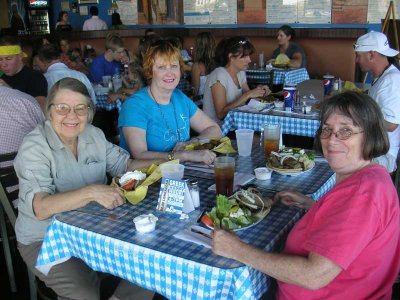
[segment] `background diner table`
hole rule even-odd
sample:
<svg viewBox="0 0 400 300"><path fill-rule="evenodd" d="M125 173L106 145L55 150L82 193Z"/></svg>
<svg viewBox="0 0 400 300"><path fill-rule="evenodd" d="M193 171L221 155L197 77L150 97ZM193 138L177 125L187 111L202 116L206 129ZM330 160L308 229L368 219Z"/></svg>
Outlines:
<svg viewBox="0 0 400 300"><path fill-rule="evenodd" d="M185 178L194 179L199 181L201 207L190 213L188 219L181 220L159 212L156 209L160 186L159 182L150 186L145 200L135 206L128 203L113 210L114 214L125 215L117 219L106 217L109 213L99 206L92 205L91 209L95 214L77 211L71 211L56 215L49 226L38 258L36 267L44 273L53 265L60 263L74 256L83 260L94 270L109 273L161 294L170 299L259 299L266 291L269 285L269 278L261 272L233 260L214 255L211 249L172 237L178 232L195 224L204 209L208 210L215 205L215 192L207 189L214 183L214 173L185 169ZM267 251L278 251L288 232L304 213L301 209L275 204L268 215L260 222L254 226L237 232L239 237L250 244ZM271 180L261 181L254 179L251 183L257 186L265 196L271 197L276 191L291 189L305 193L317 200L335 184L334 174L325 160L317 161L314 168L300 175L294 177L286 176L273 172ZM266 166L262 149L254 143L252 157L236 157L236 171L249 174L257 167ZM159 218L155 232L144 234L136 232L132 219L138 215L152 213Z"/></svg>
<svg viewBox="0 0 400 300"><path fill-rule="evenodd" d="M299 68L295 69L287 68L257 68L246 70L246 76L247 82L249 86L257 85L261 84L266 85L278 85L297 84L301 82L309 79L309 75L306 68Z"/></svg>
<svg viewBox="0 0 400 300"><path fill-rule="evenodd" d="M282 129L282 134L287 134L314 138L319 125L319 115L315 113L309 114L295 113L275 110L271 110L266 112L244 111L240 109L233 109L227 114L221 127L223 135L227 135L231 131L238 129L252 129L255 131L262 131L265 123L272 124L280 124Z"/></svg>
<svg viewBox="0 0 400 300"><path fill-rule="evenodd" d="M114 102L109 102L107 101L109 92L108 88L100 87L94 87L94 89L96 96L96 101L97 101L96 105L96 109L102 109L107 111L111 111L116 109L119 113L120 111L122 106L122 102L119 98Z"/></svg>

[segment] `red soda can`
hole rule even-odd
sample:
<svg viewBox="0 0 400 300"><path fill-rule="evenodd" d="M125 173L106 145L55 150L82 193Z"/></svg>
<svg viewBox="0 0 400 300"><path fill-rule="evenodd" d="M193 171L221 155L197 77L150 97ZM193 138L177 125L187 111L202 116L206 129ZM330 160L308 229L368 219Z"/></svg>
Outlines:
<svg viewBox="0 0 400 300"><path fill-rule="evenodd" d="M329 75L323 75L324 91L324 95L329 95L331 93L333 86L334 82L334 78L336 78L332 75L327 74Z"/></svg>
<svg viewBox="0 0 400 300"><path fill-rule="evenodd" d="M289 111L289 112L293 111L294 107L294 103L296 98L296 87L290 86L285 86L283 90L283 95L284 101L285 111Z"/></svg>

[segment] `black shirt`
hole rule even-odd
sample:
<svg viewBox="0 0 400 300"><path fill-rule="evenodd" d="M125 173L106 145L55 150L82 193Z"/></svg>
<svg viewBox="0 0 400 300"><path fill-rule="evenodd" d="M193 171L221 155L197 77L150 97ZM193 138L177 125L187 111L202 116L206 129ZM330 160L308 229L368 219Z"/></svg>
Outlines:
<svg viewBox="0 0 400 300"><path fill-rule="evenodd" d="M47 97L47 81L43 74L26 66L24 66L18 73L13 76L8 76L4 73L1 77L8 85L14 89L16 89L28 94L34 97L41 96Z"/></svg>

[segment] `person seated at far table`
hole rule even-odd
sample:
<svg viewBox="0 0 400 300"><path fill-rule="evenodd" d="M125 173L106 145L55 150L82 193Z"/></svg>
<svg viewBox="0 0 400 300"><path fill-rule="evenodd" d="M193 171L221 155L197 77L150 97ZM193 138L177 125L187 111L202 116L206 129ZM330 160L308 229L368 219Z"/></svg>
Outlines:
<svg viewBox="0 0 400 300"><path fill-rule="evenodd" d="M287 25L284 25L279 28L278 33L277 39L279 47L274 50L272 54L272 59L268 61L270 63L274 61L280 53L286 54L290 58L290 62L288 66L294 68L306 68L306 56L304 51L298 44L294 42L295 38L295 30L291 27Z"/></svg>
<svg viewBox="0 0 400 300"><path fill-rule="evenodd" d="M119 99L119 100L124 101L136 92L144 87L144 81L141 75L141 67L135 62L131 62L128 66L128 77L123 79L124 87L120 88L117 92L109 93L108 98L108 102L114 102Z"/></svg>
<svg viewBox="0 0 400 300"><path fill-rule="evenodd" d="M307 196L294 191L280 191L274 197L275 201L308 210L289 233L283 253L270 253L245 243L232 233L221 229L214 230L213 239L213 250L216 254L237 260L278 280L278 299L391 299L392 286L400 267L400 213L398 196L389 174L385 168L375 163L373 159L387 152L389 145L382 114L376 102L367 95L353 92L346 92L325 100L320 113L320 126L317 132L319 145L330 166L336 174L336 185L317 202Z"/></svg>
<svg viewBox="0 0 400 300"><path fill-rule="evenodd" d="M88 74L89 70L85 65L82 60L79 48L71 49L70 48L70 44L69 40L65 38L61 38L58 42L58 44L61 50L60 60L63 63L69 68L83 73L86 75Z"/></svg>
<svg viewBox="0 0 400 300"><path fill-rule="evenodd" d="M48 92L56 82L63 78L67 77L74 78L82 82L86 87L91 97L92 102L96 105L96 96L94 91L92 85L86 75L81 72L68 68L65 64L61 62L60 55L60 49L57 45L53 44L48 44L42 46L38 51L38 65L41 71L43 72L48 84Z"/></svg>
<svg viewBox="0 0 400 300"><path fill-rule="evenodd" d="M247 84L246 75L245 71L251 62L250 55L254 53L254 47L246 38L238 36L225 39L218 44L216 51L215 58L219 67L210 73L207 79L205 88L203 109L206 114L215 121L220 123L230 110L243 105L252 98L265 96L269 95L270 91L268 86L259 86L254 89L250 90Z"/></svg>
<svg viewBox="0 0 400 300"><path fill-rule="evenodd" d="M102 77L106 75L111 76L116 73L120 74L122 70L122 67L120 62L125 52L123 40L118 34L113 33L109 33L106 38L105 45L106 50L104 54L101 54L94 59L90 67L88 78L95 83L100 83L103 79ZM97 104L96 114L93 122L95 126L102 129L108 139L115 139L118 134L117 124L118 118L118 110L116 105L114 109L109 110L106 102L104 106L101 100Z"/></svg>
<svg viewBox="0 0 400 300"><path fill-rule="evenodd" d="M23 60L27 55L22 51L20 43L15 37L9 36L4 36L0 38L0 70L5 73L0 78L0 83L3 81L9 86L14 89L17 89L34 97L43 109L44 107L45 99L47 95L47 81L41 72L32 69L24 65Z"/></svg>
<svg viewBox="0 0 400 300"><path fill-rule="evenodd" d="M98 55L93 61L90 67L88 78L95 83L99 83L103 81L102 76L107 75L113 76L117 72L119 75L122 71L121 60L124 55L125 50L123 41L121 37L117 34L113 33L109 33L106 38L105 45L106 51L102 54Z"/></svg>
<svg viewBox="0 0 400 300"><path fill-rule="evenodd" d="M204 95L206 81L209 75L214 69L216 64L215 63L214 54L215 56L215 40L213 36L210 32L200 32L196 37L195 42L193 64L191 70L191 83L194 89L194 94L195 98L203 100L202 99Z"/></svg>
<svg viewBox="0 0 400 300"><path fill-rule="evenodd" d="M137 92L123 103L119 118L120 139L120 145L124 148L129 150L133 157L140 159L166 159L171 160L175 158L180 159L181 162L188 161L203 162L209 164L213 162L216 155L211 151L207 150L187 151L183 150L186 144L202 138L221 138L221 132L220 127L202 112L189 98L176 88L180 78L183 61L178 48L174 47L167 41L159 41L152 45L144 57L144 73L150 85ZM190 128L200 134L194 139L190 140Z"/></svg>
<svg viewBox="0 0 400 300"><path fill-rule="evenodd" d="M14 165L19 181L20 190L18 208L19 212L16 223L16 232L19 251L28 268L48 286L54 290L60 299L100 299L99 279L96 273L80 259L73 257L59 265L53 266L47 276L36 269L35 264L48 225L55 214L80 208L91 202L95 202L110 210L125 203L125 198L120 189L107 185L107 175L116 176L130 170L148 166L153 163L159 163L164 160L132 160L127 151L107 141L102 131L90 124L94 114L94 107L85 85L77 79L63 78L52 87L46 100L45 111L46 121L37 127L26 136L18 152ZM117 289L115 296L119 299L117 292L121 289ZM127 286L127 282L121 281Z"/></svg>

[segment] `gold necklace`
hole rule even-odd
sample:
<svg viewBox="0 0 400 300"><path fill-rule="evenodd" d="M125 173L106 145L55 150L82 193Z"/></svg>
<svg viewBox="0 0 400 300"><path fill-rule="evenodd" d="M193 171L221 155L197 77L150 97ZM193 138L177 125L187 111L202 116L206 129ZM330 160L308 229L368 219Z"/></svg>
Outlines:
<svg viewBox="0 0 400 300"><path fill-rule="evenodd" d="M174 134L176 136L177 140L177 142L181 141L181 135L180 133L181 129L179 128L178 121L177 119L175 106L173 101L171 97L170 101L173 107L174 113L174 117L176 125L176 133L170 128L167 122L164 114L159 103L157 101L151 90L151 86L149 86L148 90L150 94L151 97L157 105L158 108L164 123L167 130L170 134Z"/></svg>

